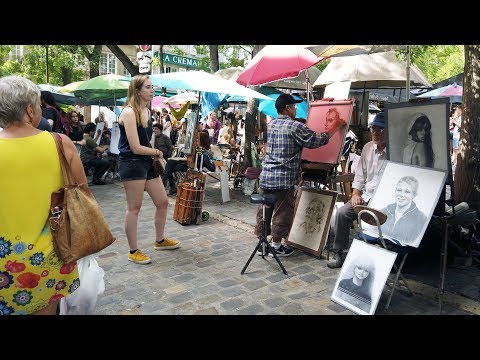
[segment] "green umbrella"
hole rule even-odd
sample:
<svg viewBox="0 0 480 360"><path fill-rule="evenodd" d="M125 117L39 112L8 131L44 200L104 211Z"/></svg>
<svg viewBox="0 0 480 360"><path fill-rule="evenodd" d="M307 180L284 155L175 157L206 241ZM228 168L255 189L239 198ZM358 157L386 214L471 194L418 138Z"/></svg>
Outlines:
<svg viewBox="0 0 480 360"><path fill-rule="evenodd" d="M81 84L85 82L85 80L83 81L79 81L73 82L64 86L59 88L58 90L61 92L71 93L75 91Z"/></svg>
<svg viewBox="0 0 480 360"><path fill-rule="evenodd" d="M127 77L113 74L108 74L95 77L80 84L74 91L75 96L81 97L91 102L108 99L116 99L127 96L129 84L131 79Z"/></svg>
<svg viewBox="0 0 480 360"><path fill-rule="evenodd" d="M47 84L37 84L37 87L42 91L49 91L53 96L56 102L60 104L73 105L74 105L79 102L78 98L72 94L60 92L60 87L58 86Z"/></svg>

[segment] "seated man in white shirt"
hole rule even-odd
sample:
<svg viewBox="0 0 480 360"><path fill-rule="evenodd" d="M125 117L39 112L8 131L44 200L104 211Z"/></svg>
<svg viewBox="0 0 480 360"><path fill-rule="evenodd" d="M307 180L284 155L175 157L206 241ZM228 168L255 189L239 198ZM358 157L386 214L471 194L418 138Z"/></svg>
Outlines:
<svg viewBox="0 0 480 360"><path fill-rule="evenodd" d="M372 196L377 185L379 173L386 158L386 142L384 130L385 124L385 117L383 111L376 115L374 119L370 124L370 129L373 140L364 145L361 157L357 166L354 179L352 183L352 197L348 202L337 210L335 226L335 237L332 246L332 251L336 254L327 263L328 268L338 268L342 266L345 259L349 241L350 225L357 217L354 211L354 206L367 204Z"/></svg>

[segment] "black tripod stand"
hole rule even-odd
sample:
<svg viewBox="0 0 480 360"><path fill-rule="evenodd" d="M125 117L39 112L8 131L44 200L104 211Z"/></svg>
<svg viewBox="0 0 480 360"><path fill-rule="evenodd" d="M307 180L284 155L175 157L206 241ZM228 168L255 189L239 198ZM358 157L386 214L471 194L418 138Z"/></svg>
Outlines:
<svg viewBox="0 0 480 360"><path fill-rule="evenodd" d="M252 194L251 197L250 202L256 204L262 204L263 208L262 219L262 233L260 239L247 262L241 272L243 275L249 264L255 255L257 250L261 249L261 255L263 259L266 254L266 248L272 254L283 271L284 275L289 275L288 274L275 252L273 248L267 240L266 230L265 209L265 205L272 205L275 203L276 199L274 194Z"/></svg>

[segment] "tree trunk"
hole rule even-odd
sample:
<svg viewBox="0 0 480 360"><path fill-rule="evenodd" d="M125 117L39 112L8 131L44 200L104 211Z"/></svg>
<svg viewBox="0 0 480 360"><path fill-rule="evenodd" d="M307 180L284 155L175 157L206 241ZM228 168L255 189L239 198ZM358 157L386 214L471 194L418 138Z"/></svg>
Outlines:
<svg viewBox="0 0 480 360"><path fill-rule="evenodd" d="M90 46L86 45L80 45L79 47L84 56L86 57L89 63L89 73L90 79L94 77L99 76L100 61L102 45L94 45L94 46L91 53L90 50Z"/></svg>
<svg viewBox="0 0 480 360"><path fill-rule="evenodd" d="M164 73L164 69L163 54L163 49L164 45L160 45L159 48L159 59L160 73ZM162 87L161 90L162 96L166 96L167 91L166 88L167 87Z"/></svg>
<svg viewBox="0 0 480 360"><path fill-rule="evenodd" d="M460 142L455 173L454 190L455 204L465 201L473 209L480 213L480 103L478 100L480 85L480 45L465 45L465 65L464 72L463 105L462 122L460 132Z"/></svg>
<svg viewBox="0 0 480 360"><path fill-rule="evenodd" d="M251 142L255 143L255 126L257 121L258 109L258 99L252 98L247 98L247 104L245 120L245 133L244 156L244 161L247 166L252 166L253 161L251 155ZM265 45L253 45L252 58L265 46ZM253 90L257 91L259 87L254 87Z"/></svg>
<svg viewBox="0 0 480 360"><path fill-rule="evenodd" d="M62 84L63 86L71 83L72 81L72 68L66 68L62 67L61 69L62 75Z"/></svg>
<svg viewBox="0 0 480 360"><path fill-rule="evenodd" d="M164 45L160 45L159 48L159 59L160 73L164 73L164 69L163 54L163 49Z"/></svg>
<svg viewBox="0 0 480 360"><path fill-rule="evenodd" d="M102 45L95 45L93 50L89 57L88 56L90 71L90 78L96 77L100 75L100 62Z"/></svg>
<svg viewBox="0 0 480 360"><path fill-rule="evenodd" d="M258 110L258 99L252 98L247 98L247 104L245 120L245 133L244 156L244 162L247 167L251 167L253 164L253 160L251 154L251 144L254 143L255 145L255 128L257 120ZM255 87L254 90L259 88Z"/></svg>
<svg viewBox="0 0 480 360"><path fill-rule="evenodd" d="M118 45L106 45L110 50L124 66L130 73L133 77L134 76L139 74L139 70L138 66L134 65L128 57L120 48Z"/></svg>
<svg viewBox="0 0 480 360"><path fill-rule="evenodd" d="M219 62L218 45L209 45L210 55L210 71L212 74L219 70Z"/></svg>

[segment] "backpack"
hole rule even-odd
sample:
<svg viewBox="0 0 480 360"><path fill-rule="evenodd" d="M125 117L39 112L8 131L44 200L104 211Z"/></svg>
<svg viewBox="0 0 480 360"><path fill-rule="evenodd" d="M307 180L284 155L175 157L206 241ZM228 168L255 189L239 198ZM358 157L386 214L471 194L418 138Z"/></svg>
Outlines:
<svg viewBox="0 0 480 360"><path fill-rule="evenodd" d="M62 116L59 111L56 108L52 107L50 108L55 112L56 116L56 122L55 120L53 131L59 133L65 134L65 135L69 136L70 130L70 128L67 120L66 117Z"/></svg>

